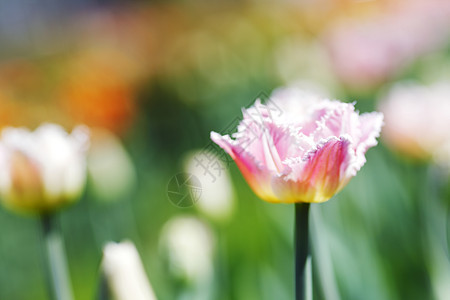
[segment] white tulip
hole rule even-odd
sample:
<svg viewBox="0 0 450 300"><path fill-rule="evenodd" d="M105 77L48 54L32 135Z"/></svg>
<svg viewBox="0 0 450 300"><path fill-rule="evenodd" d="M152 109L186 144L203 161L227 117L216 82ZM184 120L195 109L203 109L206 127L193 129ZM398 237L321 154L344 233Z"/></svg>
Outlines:
<svg viewBox="0 0 450 300"><path fill-rule="evenodd" d="M125 148L119 138L109 131L104 129L91 129L92 134L91 145L88 156L88 169L90 177L90 186L98 199L102 201L112 201L120 199L129 194L136 184L136 172L132 161Z"/></svg>
<svg viewBox="0 0 450 300"><path fill-rule="evenodd" d="M162 250L167 253L170 265L170 270L177 276L187 279L192 282L203 283L211 278L213 271L213 257L214 243L213 236L209 227L201 221L193 217L177 217L172 219L164 226L162 234Z"/></svg>
<svg viewBox="0 0 450 300"><path fill-rule="evenodd" d="M113 296L113 299L120 300L156 300L156 297L148 280L138 252L133 243L129 242L124 242L120 243L110 243L105 246L103 251L104 255L102 263L102 268L106 278L107 284Z"/></svg>
<svg viewBox="0 0 450 300"><path fill-rule="evenodd" d="M0 142L0 187L1 199L4 205L14 210L43 213L48 212L76 200L83 190L86 179L86 153L89 143L89 130L83 126L76 127L70 135L61 126L53 124L43 124L34 131L23 128L15 128L9 127L2 130Z"/></svg>
<svg viewBox="0 0 450 300"><path fill-rule="evenodd" d="M234 191L230 176L224 161L223 163L218 156L210 152L199 151L193 153L187 157L185 165L186 172L195 176L199 181L201 185L201 189L196 206L199 210L207 216L216 221L226 221L232 215L234 207Z"/></svg>

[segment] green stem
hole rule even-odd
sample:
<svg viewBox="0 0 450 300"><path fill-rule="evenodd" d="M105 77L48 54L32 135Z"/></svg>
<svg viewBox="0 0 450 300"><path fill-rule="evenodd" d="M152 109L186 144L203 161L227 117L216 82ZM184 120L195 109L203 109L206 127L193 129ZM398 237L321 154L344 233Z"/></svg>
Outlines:
<svg viewBox="0 0 450 300"><path fill-rule="evenodd" d="M71 289L66 259L62 240L59 227L56 223L54 215L50 214L41 214L41 221L46 252L45 263L47 283L51 300L73 300Z"/></svg>
<svg viewBox="0 0 450 300"><path fill-rule="evenodd" d="M98 290L97 295L97 299L100 300L108 300L111 298L108 285L104 274L102 274L100 278Z"/></svg>
<svg viewBox="0 0 450 300"><path fill-rule="evenodd" d="M308 243L308 236L309 228L308 230L309 218L309 203L295 203L295 226L294 230L295 248L295 300L304 300L306 295L305 288L305 268L309 250Z"/></svg>

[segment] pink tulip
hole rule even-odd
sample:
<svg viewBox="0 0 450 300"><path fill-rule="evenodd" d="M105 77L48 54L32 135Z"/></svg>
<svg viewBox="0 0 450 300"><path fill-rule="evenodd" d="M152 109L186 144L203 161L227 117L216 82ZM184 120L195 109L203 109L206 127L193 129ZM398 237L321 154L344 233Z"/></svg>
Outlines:
<svg viewBox="0 0 450 300"><path fill-rule="evenodd" d="M296 89L283 89L275 92L266 104L262 104L258 99L252 107L243 111L243 118L232 138L228 135L222 136L215 132L211 132L211 139L228 153L234 160L255 193L264 200L278 203L321 202L329 200L333 195L341 190L365 163L365 152L371 147L376 145L383 121L383 114L374 112L359 115L352 104L324 99Z"/></svg>

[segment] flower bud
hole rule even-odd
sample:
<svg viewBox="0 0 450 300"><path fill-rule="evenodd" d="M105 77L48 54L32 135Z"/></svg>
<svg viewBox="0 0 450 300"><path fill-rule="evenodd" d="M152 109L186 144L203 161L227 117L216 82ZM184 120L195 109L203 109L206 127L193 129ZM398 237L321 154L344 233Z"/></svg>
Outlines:
<svg viewBox="0 0 450 300"><path fill-rule="evenodd" d="M113 299L120 300L156 300L156 297L147 278L140 258L137 250L133 243L129 242L123 242L121 243L110 243L105 246L104 251L104 256L102 264L102 268L106 278L108 286L113 296Z"/></svg>

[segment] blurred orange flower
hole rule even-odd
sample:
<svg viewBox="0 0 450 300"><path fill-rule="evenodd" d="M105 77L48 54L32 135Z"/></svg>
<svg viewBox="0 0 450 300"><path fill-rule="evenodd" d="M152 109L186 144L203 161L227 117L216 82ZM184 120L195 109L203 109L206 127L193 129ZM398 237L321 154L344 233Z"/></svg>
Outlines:
<svg viewBox="0 0 450 300"><path fill-rule="evenodd" d="M59 96L63 107L70 116L74 119L75 123L83 123L95 127L101 127L109 129L115 132L121 132L125 130L130 123L135 114L134 91L134 87L131 78L130 72L127 72L127 62L121 53L108 49L86 51L79 54L69 61L67 66L66 73L61 83Z"/></svg>

